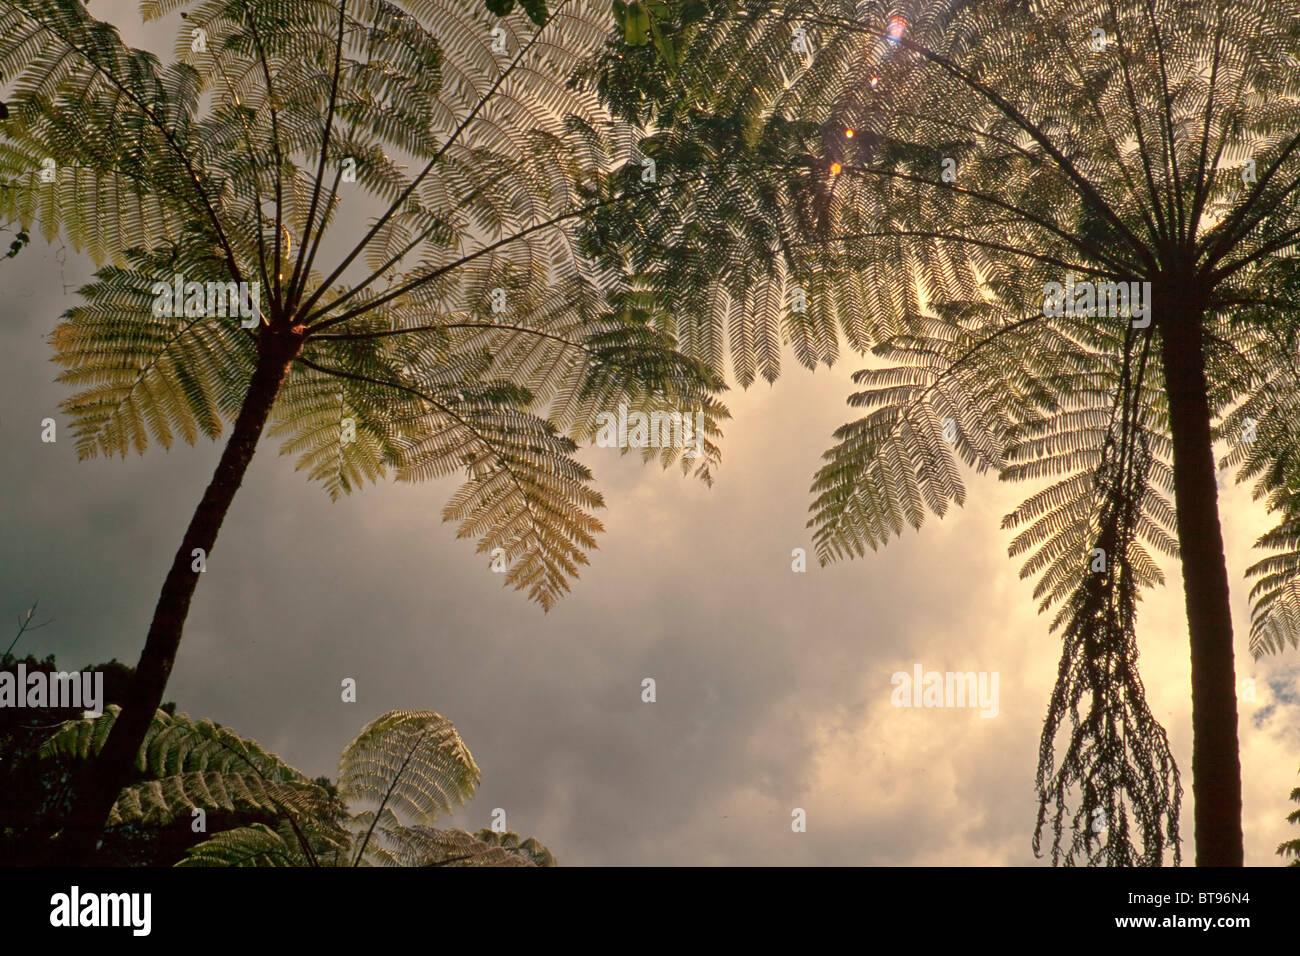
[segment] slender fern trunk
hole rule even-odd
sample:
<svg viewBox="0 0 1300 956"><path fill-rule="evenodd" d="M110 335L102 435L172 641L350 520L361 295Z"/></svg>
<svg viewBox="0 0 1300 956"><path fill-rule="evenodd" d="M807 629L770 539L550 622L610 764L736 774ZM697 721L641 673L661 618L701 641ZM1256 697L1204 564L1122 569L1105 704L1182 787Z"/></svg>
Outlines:
<svg viewBox="0 0 1300 956"><path fill-rule="evenodd" d="M1170 286L1164 297L1156 290L1156 305L1160 307L1164 373L1169 406L1178 537L1190 635L1193 733L1193 793L1197 866L1243 866L1242 808L1233 645L1228 579L1218 510L1216 477L1202 335L1203 300L1189 283Z"/></svg>
<svg viewBox="0 0 1300 956"><path fill-rule="evenodd" d="M94 761L92 777L75 797L67 825L55 848L55 860L67 864L89 863L117 794L130 781L137 754L163 696L176 656L189 609L200 575L193 568L196 548L209 556L221 526L246 473L286 373L300 349L300 339L267 331L258 339L259 358L233 430L214 473L192 517L163 585L130 691L99 757Z"/></svg>

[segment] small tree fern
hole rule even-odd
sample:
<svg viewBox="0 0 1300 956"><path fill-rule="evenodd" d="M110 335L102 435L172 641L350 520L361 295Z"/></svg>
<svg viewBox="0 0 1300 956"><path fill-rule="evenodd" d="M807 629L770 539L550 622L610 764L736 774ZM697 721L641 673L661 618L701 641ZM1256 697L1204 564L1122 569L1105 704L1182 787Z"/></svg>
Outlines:
<svg viewBox="0 0 1300 956"><path fill-rule="evenodd" d="M211 722L158 711L136 758L136 769L148 778L123 789L109 813L108 825L167 824L194 814L239 811L265 820L219 832L189 849L182 866L554 866L554 857L538 841L485 829L475 833L431 828L430 823L471 797L480 777L479 769L451 722L433 712L392 711L369 723L342 753L336 794L317 780L311 780L254 741ZM99 755L122 709L111 705L102 716L67 721L42 747L42 758L84 760Z"/></svg>

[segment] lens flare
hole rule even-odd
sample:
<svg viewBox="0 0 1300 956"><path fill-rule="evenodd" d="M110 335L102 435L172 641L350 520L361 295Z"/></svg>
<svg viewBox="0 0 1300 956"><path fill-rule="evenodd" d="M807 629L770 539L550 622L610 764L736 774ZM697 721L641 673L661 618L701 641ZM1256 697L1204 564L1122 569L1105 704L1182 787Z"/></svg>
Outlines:
<svg viewBox="0 0 1300 956"><path fill-rule="evenodd" d="M830 167L830 171L832 175L837 175L841 173L842 169L842 165L838 162L832 162Z"/></svg>
<svg viewBox="0 0 1300 956"><path fill-rule="evenodd" d="M900 16L894 16L889 19L886 33L890 42L896 44L901 40L905 33L908 25L906 19Z"/></svg>
<svg viewBox="0 0 1300 956"><path fill-rule="evenodd" d="M845 133L845 138L852 138L855 134L854 129L850 128L846 128Z"/></svg>

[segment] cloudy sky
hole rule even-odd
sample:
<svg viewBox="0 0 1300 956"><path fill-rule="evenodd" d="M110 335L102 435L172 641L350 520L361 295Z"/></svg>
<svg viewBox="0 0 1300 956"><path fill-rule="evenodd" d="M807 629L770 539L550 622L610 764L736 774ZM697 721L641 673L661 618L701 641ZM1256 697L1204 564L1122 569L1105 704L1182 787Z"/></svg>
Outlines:
<svg viewBox="0 0 1300 956"><path fill-rule="evenodd" d="M851 356L837 370L806 373L789 360L781 382L732 393L723 465L713 489L605 448L583 451L608 501L600 547L571 595L548 614L510 590L438 514L455 484L379 484L334 504L264 441L222 530L197 593L166 699L256 738L307 773L336 775L338 753L366 722L389 709L433 709L453 719L484 773L478 794L450 823L476 830L503 807L510 828L548 844L563 864L1031 864L1038 740L1060 651L1007 550L999 518L1033 490L970 475L968 505L862 561L794 574L790 551L812 546L805 527L810 479L835 427L849 418ZM19 650L56 655L63 666L137 658L165 570L221 450L217 443L151 449L144 457L78 462L46 338L92 268L87 260L37 241L14 260L0 261L5 318L0 338L0 613L16 616L37 599L50 625L24 638ZM1276 866L1275 845L1297 834L1285 821L1300 762L1300 657L1295 652L1254 663L1247 652L1248 607L1242 573L1268 518L1243 488L1228 488L1222 500L1237 632L1238 678L1256 678L1256 700L1241 702L1247 864ZM1152 711L1168 731L1183 775L1185 857L1192 860L1190 690L1186 626L1177 565L1164 562L1172 586L1147 595L1139 622L1141 669ZM999 712L891 707L891 674L926 669L998 672ZM58 442L42 444L40 421L59 419ZM358 702L340 701L340 681L357 680ZM791 832L792 809L807 813L807 833ZM646 677L657 681L657 702L640 700Z"/></svg>

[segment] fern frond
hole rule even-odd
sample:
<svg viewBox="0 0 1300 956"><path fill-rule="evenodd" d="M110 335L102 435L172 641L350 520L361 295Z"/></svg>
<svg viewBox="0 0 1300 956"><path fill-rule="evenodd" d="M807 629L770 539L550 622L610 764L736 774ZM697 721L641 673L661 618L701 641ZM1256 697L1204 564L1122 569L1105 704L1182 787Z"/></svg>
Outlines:
<svg viewBox="0 0 1300 956"><path fill-rule="evenodd" d="M195 720L184 714L171 715L161 710L156 713L136 759L136 771L159 778L190 773L239 773L255 775L269 782L298 785L311 784L306 777L252 739L243 737L207 719ZM66 757L85 761L98 755L121 710L118 705L108 705L102 715L67 721L42 745L41 756L45 758Z"/></svg>
<svg viewBox="0 0 1300 956"><path fill-rule="evenodd" d="M268 780L258 774L225 770L187 772L131 785L122 790L107 820L109 826L133 823L164 826L179 818L189 817L194 809L259 814L274 818L279 816L310 817L324 812L330 800L315 784L283 783Z"/></svg>
<svg viewBox="0 0 1300 956"><path fill-rule="evenodd" d="M183 867L299 867L307 865L307 859L300 849L280 834L262 823L218 832L208 839L188 849L185 858L176 865Z"/></svg>
<svg viewBox="0 0 1300 956"><path fill-rule="evenodd" d="M422 825L462 804L473 792L480 778L478 767L450 721L431 711L390 711L368 724L343 752L339 772L339 793L348 803L375 804L380 812L386 811L414 825ZM368 820L373 827L378 818Z"/></svg>
<svg viewBox="0 0 1300 956"><path fill-rule="evenodd" d="M394 865L428 867L441 866L464 867L505 866L515 867L556 866L555 860L551 852L532 838L521 841L517 834L508 832L499 834L489 829L483 829L473 834L460 829L440 830L423 827L394 827L383 830L386 840L393 845L391 860Z"/></svg>

